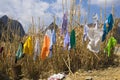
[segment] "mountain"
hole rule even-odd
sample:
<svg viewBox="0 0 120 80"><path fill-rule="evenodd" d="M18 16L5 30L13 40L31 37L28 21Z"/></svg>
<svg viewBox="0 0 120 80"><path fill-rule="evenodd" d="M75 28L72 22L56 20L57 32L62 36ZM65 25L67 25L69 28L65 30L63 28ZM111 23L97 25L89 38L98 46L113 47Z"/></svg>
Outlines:
<svg viewBox="0 0 120 80"><path fill-rule="evenodd" d="M13 37L13 35L16 35L22 37L25 35L25 32L22 25L19 21L11 19L6 15L5 15L1 17L0 20L0 38L2 38L2 34L7 35L9 35L9 37Z"/></svg>
<svg viewBox="0 0 120 80"><path fill-rule="evenodd" d="M55 29L55 32L58 28L58 25L57 25L52 22L45 30L45 33L48 29L51 30ZM55 26L55 27L54 28L54 26Z"/></svg>

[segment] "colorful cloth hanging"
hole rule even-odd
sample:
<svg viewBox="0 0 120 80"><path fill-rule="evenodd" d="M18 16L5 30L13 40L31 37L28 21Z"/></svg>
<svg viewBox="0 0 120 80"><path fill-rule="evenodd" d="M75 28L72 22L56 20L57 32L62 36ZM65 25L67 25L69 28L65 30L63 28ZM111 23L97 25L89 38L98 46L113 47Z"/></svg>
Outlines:
<svg viewBox="0 0 120 80"><path fill-rule="evenodd" d="M83 37L83 41L86 41L87 39L88 32L89 28L87 24L85 24L84 29Z"/></svg>
<svg viewBox="0 0 120 80"><path fill-rule="evenodd" d="M35 41L34 54L33 60L35 61L37 56L39 56L40 50L40 43L39 45L40 42L38 38L35 40Z"/></svg>
<svg viewBox="0 0 120 80"><path fill-rule="evenodd" d="M51 31L49 30L48 29L44 37L43 45L41 53L41 59L43 60L47 57L49 56L50 48L50 41Z"/></svg>
<svg viewBox="0 0 120 80"><path fill-rule="evenodd" d="M22 41L19 45L16 55L16 58L15 63L17 63L17 60L21 59L23 56L23 45Z"/></svg>
<svg viewBox="0 0 120 80"><path fill-rule="evenodd" d="M65 49L70 46L70 36L68 32L67 32L64 39L64 49Z"/></svg>
<svg viewBox="0 0 120 80"><path fill-rule="evenodd" d="M106 27L106 23L104 23L103 30L102 41L103 42L106 38L106 34L107 36L108 31Z"/></svg>
<svg viewBox="0 0 120 80"><path fill-rule="evenodd" d="M33 37L28 37L24 44L23 51L23 53L27 54L32 55L33 51L32 38Z"/></svg>
<svg viewBox="0 0 120 80"><path fill-rule="evenodd" d="M95 53L98 53L100 49L100 45L103 32L101 31L103 30L92 28L90 28L88 32L88 37L90 41L89 42L87 46L87 48L91 51Z"/></svg>
<svg viewBox="0 0 120 80"><path fill-rule="evenodd" d="M108 26L109 24L108 29L108 33L111 29L112 31L113 24L114 22L112 14L111 13L108 17Z"/></svg>
<svg viewBox="0 0 120 80"><path fill-rule="evenodd" d="M67 32L67 23L68 19L67 18L67 14L65 13L63 17L62 30L61 29L62 33L61 31L62 34Z"/></svg>
<svg viewBox="0 0 120 80"><path fill-rule="evenodd" d="M110 30L111 32L113 25L114 22L112 14L110 14L104 24L103 28L103 32L102 41L104 41L106 37ZM106 26L107 22L108 24L108 29Z"/></svg>
<svg viewBox="0 0 120 80"><path fill-rule="evenodd" d="M99 28L98 23L98 15L96 13L94 17L93 15L93 20L96 25L95 24L95 29L98 29Z"/></svg>
<svg viewBox="0 0 120 80"><path fill-rule="evenodd" d="M105 53L106 51L108 53L108 57L110 57L111 53L111 49L112 51L113 49L117 43L117 41L114 37L110 37L110 39L108 41L107 45L105 49Z"/></svg>
<svg viewBox="0 0 120 80"><path fill-rule="evenodd" d="M75 32L74 28L71 32L70 37L70 46L71 48L75 48L76 44Z"/></svg>
<svg viewBox="0 0 120 80"><path fill-rule="evenodd" d="M53 44L57 43L56 42L56 34L54 29L52 32L52 34L50 40L50 52L49 57L53 57L52 56Z"/></svg>

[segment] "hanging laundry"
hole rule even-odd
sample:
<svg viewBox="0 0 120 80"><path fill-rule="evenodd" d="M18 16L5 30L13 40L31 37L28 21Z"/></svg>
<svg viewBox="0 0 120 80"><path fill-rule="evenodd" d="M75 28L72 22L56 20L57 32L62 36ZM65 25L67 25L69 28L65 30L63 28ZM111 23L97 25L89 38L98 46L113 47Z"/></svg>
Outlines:
<svg viewBox="0 0 120 80"><path fill-rule="evenodd" d="M23 53L27 54L32 55L33 51L32 38L33 37L28 37L24 44L23 51Z"/></svg>
<svg viewBox="0 0 120 80"><path fill-rule="evenodd" d="M105 48L105 52L109 53L108 54L108 56L109 58L111 54L111 50L113 50L113 49L117 43L117 41L114 37L110 37L109 41L108 39L107 47Z"/></svg>
<svg viewBox="0 0 120 80"><path fill-rule="evenodd" d="M2 46L0 49L0 53L2 53L4 48Z"/></svg>
<svg viewBox="0 0 120 80"><path fill-rule="evenodd" d="M48 29L44 37L43 45L41 53L41 59L43 60L47 57L48 57L50 50L50 41L51 31L49 30Z"/></svg>
<svg viewBox="0 0 120 80"><path fill-rule="evenodd" d="M67 32L64 39L64 49L65 49L70 46L70 36L68 32Z"/></svg>
<svg viewBox="0 0 120 80"><path fill-rule="evenodd" d="M93 21L96 22L98 21L98 14L96 13L93 17Z"/></svg>
<svg viewBox="0 0 120 80"><path fill-rule="evenodd" d="M98 15L96 14L93 16L93 20L95 24L95 29L98 29L99 28L98 21Z"/></svg>
<svg viewBox="0 0 120 80"><path fill-rule="evenodd" d="M103 30L102 41L103 42L106 38L106 36L108 32L106 25L106 23L104 23Z"/></svg>
<svg viewBox="0 0 120 80"><path fill-rule="evenodd" d="M56 42L56 34L54 29L52 33L52 39L54 45Z"/></svg>
<svg viewBox="0 0 120 80"><path fill-rule="evenodd" d="M49 57L53 57L52 56L53 44L57 43L56 42L56 35L55 30L53 30L51 35L50 42L50 52Z"/></svg>
<svg viewBox="0 0 120 80"><path fill-rule="evenodd" d="M109 31L112 30L113 24L114 22L112 14L111 13L105 22L103 27L103 31L102 42L104 41ZM108 29L106 26L107 22L108 24Z"/></svg>
<svg viewBox="0 0 120 80"><path fill-rule="evenodd" d="M48 80L62 80L67 76L63 73L57 73L59 74L55 74L49 77Z"/></svg>
<svg viewBox="0 0 120 80"><path fill-rule="evenodd" d="M113 24L114 22L112 14L111 13L108 17L108 26L109 24L108 29L108 33L111 29L112 31Z"/></svg>
<svg viewBox="0 0 120 80"><path fill-rule="evenodd" d="M67 32L67 23L68 19L67 18L67 14L65 13L63 17L62 30L61 34L62 32L62 34Z"/></svg>
<svg viewBox="0 0 120 80"><path fill-rule="evenodd" d="M95 29L97 30L99 28L98 21L96 21L95 24Z"/></svg>
<svg viewBox="0 0 120 80"><path fill-rule="evenodd" d="M87 39L88 32L89 28L87 24L85 24L84 29L83 37L83 41L86 41Z"/></svg>
<svg viewBox="0 0 120 80"><path fill-rule="evenodd" d="M39 45L40 42L38 38L36 38L35 43L34 51L34 55L33 60L35 61L37 56L39 56L40 50L40 43Z"/></svg>
<svg viewBox="0 0 120 80"><path fill-rule="evenodd" d="M50 37L51 37L51 42L50 46L51 46L56 43L56 35L55 30L53 30Z"/></svg>
<svg viewBox="0 0 120 80"><path fill-rule="evenodd" d="M18 49L16 54L15 63L17 63L17 60L21 59L23 56L23 45L22 41L19 45Z"/></svg>
<svg viewBox="0 0 120 80"><path fill-rule="evenodd" d="M74 28L71 32L70 37L70 44L71 48L75 48L76 42L75 35L75 31Z"/></svg>
<svg viewBox="0 0 120 80"><path fill-rule="evenodd" d="M90 41L89 42L87 46L88 49L93 52L98 53L100 49L100 45L103 32L101 31L103 30L98 29L90 28L88 32L88 37Z"/></svg>

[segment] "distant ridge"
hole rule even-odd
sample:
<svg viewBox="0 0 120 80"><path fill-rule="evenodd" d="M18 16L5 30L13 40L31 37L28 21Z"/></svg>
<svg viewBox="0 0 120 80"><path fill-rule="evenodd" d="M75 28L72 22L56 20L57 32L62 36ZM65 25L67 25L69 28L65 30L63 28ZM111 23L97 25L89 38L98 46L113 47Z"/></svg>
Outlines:
<svg viewBox="0 0 120 80"><path fill-rule="evenodd" d="M5 35L9 34L10 37L14 37L12 35L14 34L19 36L22 37L25 35L25 32L22 25L19 21L11 19L6 15L5 15L1 17L0 20L0 38L2 38L2 34L5 33Z"/></svg>

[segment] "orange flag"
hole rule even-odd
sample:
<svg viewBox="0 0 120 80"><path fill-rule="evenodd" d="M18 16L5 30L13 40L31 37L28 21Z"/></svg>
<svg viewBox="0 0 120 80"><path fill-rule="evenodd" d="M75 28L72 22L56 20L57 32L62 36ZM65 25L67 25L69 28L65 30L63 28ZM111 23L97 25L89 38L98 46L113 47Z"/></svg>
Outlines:
<svg viewBox="0 0 120 80"><path fill-rule="evenodd" d="M47 35L45 35L44 38L43 45L41 53L41 59L43 60L47 57L48 57L50 50L49 51L50 45L50 37Z"/></svg>

